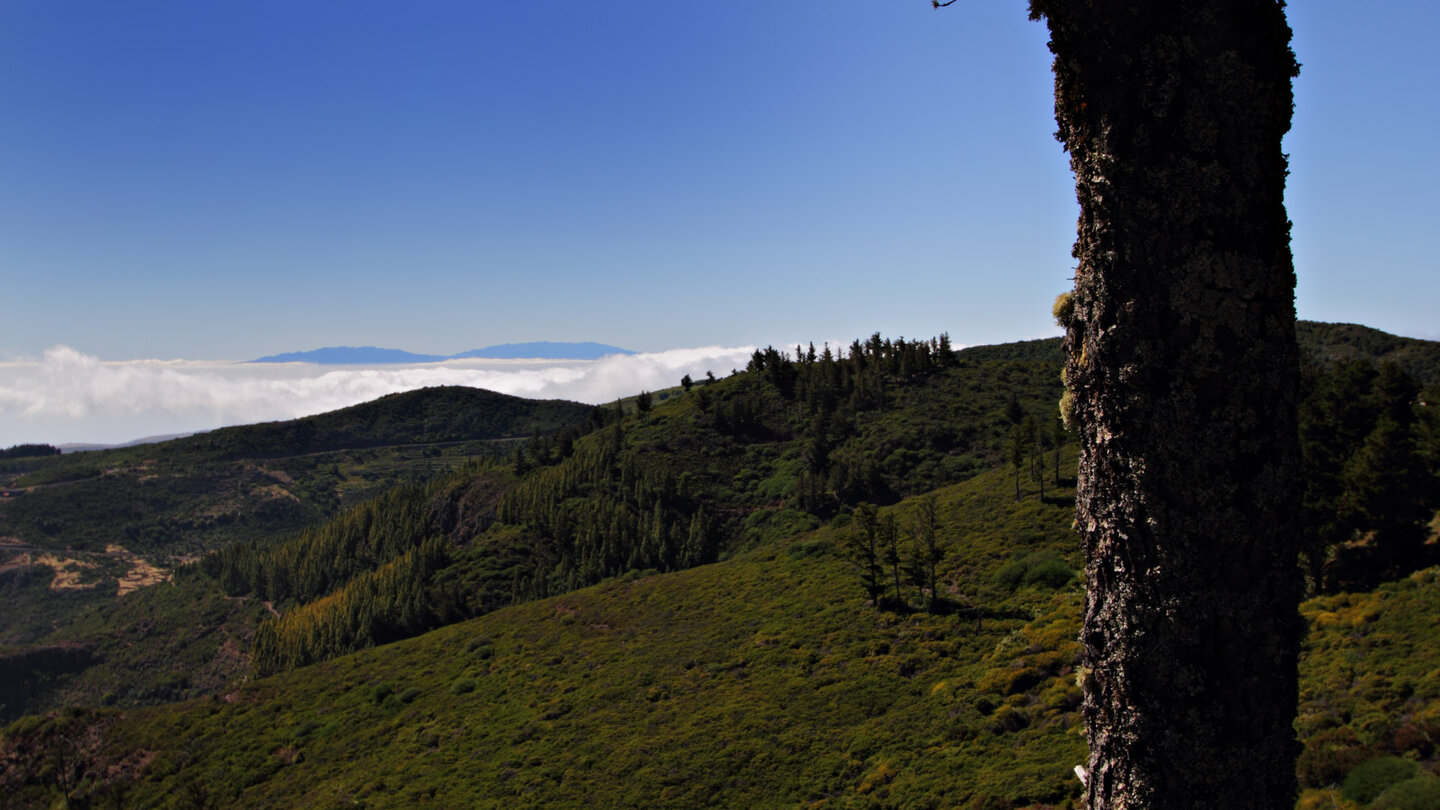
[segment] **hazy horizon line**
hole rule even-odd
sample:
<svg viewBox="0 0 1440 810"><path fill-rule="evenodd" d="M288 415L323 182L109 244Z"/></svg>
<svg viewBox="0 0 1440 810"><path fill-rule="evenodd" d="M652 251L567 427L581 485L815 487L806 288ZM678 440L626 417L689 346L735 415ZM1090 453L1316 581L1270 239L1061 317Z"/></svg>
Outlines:
<svg viewBox="0 0 1440 810"><path fill-rule="evenodd" d="M725 375L746 365L756 346L704 346L585 359L460 358L436 362L329 365L301 362L267 363L172 359L105 360L62 345L49 348L40 359L0 361L0 447L31 443L109 445L129 443L143 437L202 432L228 426L306 417L370 401L385 395L440 385L461 385L536 399L564 399L598 405L645 390L659 390L679 385L683 376Z"/></svg>

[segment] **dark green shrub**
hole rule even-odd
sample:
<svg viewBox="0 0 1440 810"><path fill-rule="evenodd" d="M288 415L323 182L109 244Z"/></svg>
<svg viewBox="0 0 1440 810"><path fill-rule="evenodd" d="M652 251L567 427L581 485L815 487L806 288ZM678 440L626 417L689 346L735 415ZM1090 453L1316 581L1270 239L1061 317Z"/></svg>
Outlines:
<svg viewBox="0 0 1440 810"><path fill-rule="evenodd" d="M1417 762L1392 756L1372 759L1354 768L1346 778L1342 787L1342 796L1361 805L1368 805L1389 787L1413 778L1420 772Z"/></svg>
<svg viewBox="0 0 1440 810"><path fill-rule="evenodd" d="M373 687L370 696L371 702L377 705L382 704L394 691L394 684L390 682L383 682Z"/></svg>
<svg viewBox="0 0 1440 810"><path fill-rule="evenodd" d="M987 728L994 734L1012 733L1020 731L1030 725L1030 718L1023 710L1008 706L1002 706L987 720Z"/></svg>
<svg viewBox="0 0 1440 810"><path fill-rule="evenodd" d="M1432 810L1440 807L1440 779L1427 774L1395 784L1384 791L1371 806L1376 810Z"/></svg>
<svg viewBox="0 0 1440 810"><path fill-rule="evenodd" d="M754 512L745 519L743 531L744 542L749 545L763 543L778 542L802 532L818 528L819 520L810 514L787 508L778 510L762 509Z"/></svg>
<svg viewBox="0 0 1440 810"><path fill-rule="evenodd" d="M1038 586L1054 589L1058 589L1069 583L1074 576L1074 572L1063 560L1051 553L1040 552L1021 558L1017 557L997 570L993 575L992 580L997 586L1013 591L1022 586Z"/></svg>
<svg viewBox="0 0 1440 810"><path fill-rule="evenodd" d="M1074 573L1062 560L1054 557L1045 557L1034 562L1025 573L1022 584L1029 585L1039 585L1053 589L1058 589L1069 583L1073 577Z"/></svg>
<svg viewBox="0 0 1440 810"><path fill-rule="evenodd" d="M1021 584L1026 572L1026 566L1023 561L1018 559L1010 562L998 569L993 576L994 583L999 586L1011 591L1015 590Z"/></svg>
<svg viewBox="0 0 1440 810"><path fill-rule="evenodd" d="M786 549L788 556L792 559L801 559L813 557L822 557L834 552L834 543L828 537L822 537L809 540L803 540L792 543Z"/></svg>
<svg viewBox="0 0 1440 810"><path fill-rule="evenodd" d="M474 691L477 685L476 679L469 677L457 678L450 686L450 694L457 695L468 693Z"/></svg>
<svg viewBox="0 0 1440 810"><path fill-rule="evenodd" d="M1045 679L1045 673L1033 667L1023 667L1018 669L1009 670L1005 672L1003 681L1005 694L1010 695L1028 691Z"/></svg>

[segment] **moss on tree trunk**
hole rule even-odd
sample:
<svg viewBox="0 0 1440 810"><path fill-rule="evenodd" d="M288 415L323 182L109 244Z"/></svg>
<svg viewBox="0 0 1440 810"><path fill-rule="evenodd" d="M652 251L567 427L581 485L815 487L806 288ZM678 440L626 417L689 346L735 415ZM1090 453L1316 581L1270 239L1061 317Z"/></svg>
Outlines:
<svg viewBox="0 0 1440 810"><path fill-rule="evenodd" d="M1282 2L1235 0L1176 3L1104 0L1033 0L1032 15L1047 20L1055 62L1058 134L1070 154L1081 212L1074 254L1078 262L1074 306L1068 322L1066 374L1081 442L1077 524L1087 548L1088 593L1082 637L1086 660L1085 713L1091 750L1087 791L1090 808L1292 808L1300 579L1296 563L1298 368L1289 231L1283 200L1286 165L1280 142L1290 123L1295 64Z"/></svg>

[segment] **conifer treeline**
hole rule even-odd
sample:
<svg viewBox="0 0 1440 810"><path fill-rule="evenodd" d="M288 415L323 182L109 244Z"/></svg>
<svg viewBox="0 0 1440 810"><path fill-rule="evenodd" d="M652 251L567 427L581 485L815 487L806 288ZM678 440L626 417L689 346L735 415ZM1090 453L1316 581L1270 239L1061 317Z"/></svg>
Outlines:
<svg viewBox="0 0 1440 810"><path fill-rule="evenodd" d="M748 531L746 517L758 511L797 509L825 518L864 501L886 503L931 486L901 463L902 474L881 474L885 455L922 452L905 446L912 438L924 452L943 455L955 440L917 435L879 453L850 441L875 427L888 441L891 431L880 423L900 388L958 364L945 334L930 341L885 340L877 334L840 351L796 346L794 356L770 347L754 352L745 374L722 382L712 377L684 388L681 409L663 417L643 407L625 418L618 406L594 409L584 423L561 433L537 435L516 449L508 472L520 478L506 487L493 508L495 520L457 534L437 519L437 502L450 500L482 471L477 466L428 485L406 485L349 511L327 524L280 542L238 544L205 560L204 567L230 595L249 594L293 605L281 618L267 622L255 639L254 664L258 674L301 665L511 603L560 593L630 572L679 570L714 560ZM752 464L773 465L781 456L804 461L796 478L761 492L737 485L732 477L753 475ZM706 448L684 461L656 443ZM974 391L986 374L978 368L966 378ZM938 420L952 422L955 414L939 413ZM466 548L445 547L443 538Z"/></svg>
<svg viewBox="0 0 1440 810"><path fill-rule="evenodd" d="M323 524L279 542L252 541L234 544L203 559L202 569L218 581L225 592L230 596L253 595L266 600L307 602L326 595L359 574L374 570L419 545L428 534L426 504L439 489L449 484L448 479L428 485L406 484L350 509Z"/></svg>
<svg viewBox="0 0 1440 810"><path fill-rule="evenodd" d="M885 408L890 390L955 366L958 362L946 332L929 340L884 339L876 332L867 341L854 340L847 349L832 353L828 344L817 354L814 346L796 347L794 360L770 348L754 353L748 369L762 373L782 394L803 406L799 423L806 467L798 482L795 498L797 507L825 519L863 502L889 503L911 492L897 486L882 472L883 457L844 444L860 432L861 414ZM946 450L951 441L947 436L933 436L927 443L934 449Z"/></svg>
<svg viewBox="0 0 1440 810"><path fill-rule="evenodd" d="M57 447L46 444L18 444L0 450L0 460L58 455L63 452Z"/></svg>
<svg viewBox="0 0 1440 810"><path fill-rule="evenodd" d="M532 531L536 548L528 570L516 580L516 600L541 597L582 587L630 571L673 571L713 561L718 551L735 541L736 521L711 518L738 505L716 502L715 482L684 474L674 475L662 465L648 464L627 449L624 423L609 426L583 444L566 443L557 464L537 470L507 491L499 510L501 522ZM696 388L699 426L749 441L783 441L801 436L808 466L790 497L794 506L821 515L831 515L838 507L876 497L884 488L873 459L858 456L832 461L830 449L855 433L855 413L884 406L887 386L922 377L955 363L947 334L928 341L887 340L876 333L867 342L854 341L847 354L796 346L794 356L771 347L755 351L746 369L749 378L727 387L724 394L713 396L706 386Z"/></svg>
<svg viewBox="0 0 1440 810"><path fill-rule="evenodd" d="M832 411L844 401L852 410L862 410L882 404L887 385L914 379L955 363L955 357L947 334L928 340L885 339L877 331L866 341L854 340L847 351L832 352L827 343L818 354L813 343L806 347L796 346L793 360L787 353L771 347L754 351L746 371L758 373L773 384L786 399L797 399L817 411Z"/></svg>
<svg viewBox="0 0 1440 810"><path fill-rule="evenodd" d="M267 618L257 627L252 650L252 671L261 676L327 659L367 647L404 638L439 625L458 616L459 611L454 599L438 599L430 583L434 574L447 566L450 560L444 541L432 537L375 569L358 574L333 593L285 612L277 618Z"/></svg>
<svg viewBox="0 0 1440 810"><path fill-rule="evenodd" d="M1303 514L1303 548L1313 589L1364 588L1431 562L1426 556L1427 524L1440 508L1440 414L1437 410L1437 391L1422 392L1416 380L1396 364L1351 360L1327 367L1309 366L1302 376L1304 390L1299 413L1304 479Z"/></svg>
<svg viewBox="0 0 1440 810"><path fill-rule="evenodd" d="M584 586L632 570L677 570L712 561L716 551L712 529L700 498L686 488L687 477L675 478L662 469L640 467L634 455L621 453L625 435L621 424L606 428L597 439L579 447L556 466L539 469L507 491L499 507L500 521L532 531L537 546L530 569L517 580L515 599L535 598Z"/></svg>

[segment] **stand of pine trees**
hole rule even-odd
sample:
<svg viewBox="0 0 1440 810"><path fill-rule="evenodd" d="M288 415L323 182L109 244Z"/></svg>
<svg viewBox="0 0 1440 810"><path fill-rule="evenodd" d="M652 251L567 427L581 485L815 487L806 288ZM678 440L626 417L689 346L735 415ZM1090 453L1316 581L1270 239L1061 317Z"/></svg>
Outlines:
<svg viewBox="0 0 1440 810"><path fill-rule="evenodd" d="M407 485L350 510L328 523L277 542L237 544L204 560L201 567L230 595L268 599L284 612L256 637L254 659L258 674L298 666L511 604L572 590L632 572L679 570L716 560L719 555L764 535L767 516L784 513L784 521L817 523L865 502L887 504L938 485L917 474L910 458L935 458L953 448L987 458L998 454L1001 436L989 423L1001 418L986 376L992 369L1005 384L1012 361L960 361L944 335L930 341L887 340L877 334L842 351L797 346L794 355L771 348L755 352L746 372L722 381L710 378L679 397L683 407L624 413L617 407L595 408L581 426L519 442L507 463L478 463L434 483ZM933 593L938 551L931 537L923 553L911 551L916 541L887 527L884 566L892 600L909 583ZM975 399L955 406L960 416L934 412L923 431L891 414L912 404L915 391L944 403L966 393ZM741 485L761 476L750 464L773 471L782 456L802 461L795 476L759 489ZM1038 403L1052 396L1054 371L1032 361L1024 373ZM933 377L954 371L956 376L932 394L924 394ZM465 490L478 487L488 494L467 506Z"/></svg>

